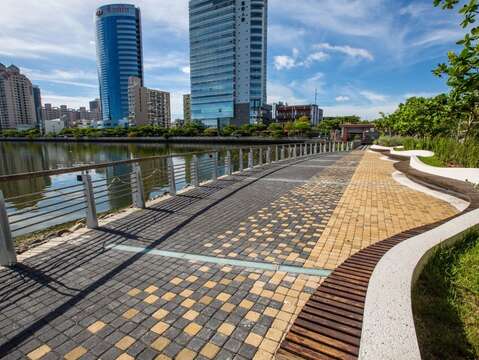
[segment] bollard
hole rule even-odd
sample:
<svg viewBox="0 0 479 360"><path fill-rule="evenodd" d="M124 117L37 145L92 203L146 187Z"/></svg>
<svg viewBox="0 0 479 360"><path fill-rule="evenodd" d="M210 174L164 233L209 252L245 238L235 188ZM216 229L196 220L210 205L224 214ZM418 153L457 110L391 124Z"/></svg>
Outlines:
<svg viewBox="0 0 479 360"><path fill-rule="evenodd" d="M250 150L248 154L248 167L249 169L253 169L254 165L253 150L251 147Z"/></svg>
<svg viewBox="0 0 479 360"><path fill-rule="evenodd" d="M0 266L12 266L16 264L17 260L15 248L12 236L8 219L8 215L6 210L6 206L3 194L0 189Z"/></svg>
<svg viewBox="0 0 479 360"><path fill-rule="evenodd" d="M243 149L240 148L239 151L239 172L242 173L244 169L243 168L243 164L244 166L243 162L244 158L243 160Z"/></svg>
<svg viewBox="0 0 479 360"><path fill-rule="evenodd" d="M176 195L176 183L174 167L173 161L174 160L170 157L167 158L168 179L169 189L169 193L172 195Z"/></svg>
<svg viewBox="0 0 479 360"><path fill-rule="evenodd" d="M266 160L267 164L271 164L271 147L268 147L267 150L266 156Z"/></svg>
<svg viewBox="0 0 479 360"><path fill-rule="evenodd" d="M86 204L86 222L87 228L93 229L98 227L98 221L96 211L96 206L94 197L94 193L91 178L91 176L87 174L81 174L81 178L84 185L84 192Z"/></svg>
<svg viewBox="0 0 479 360"><path fill-rule="evenodd" d="M259 166L262 166L263 164L263 150L262 146L259 150Z"/></svg>
<svg viewBox="0 0 479 360"><path fill-rule="evenodd" d="M213 162L212 179L214 181L216 181L218 177L218 153L216 152L214 153L213 154Z"/></svg>
<svg viewBox="0 0 479 360"><path fill-rule="evenodd" d="M192 176L192 186L194 187L198 187L199 185L199 161L197 155L193 155L191 164L190 165L191 172Z"/></svg>
<svg viewBox="0 0 479 360"><path fill-rule="evenodd" d="M231 176L232 174L232 168L231 155L231 151L228 150L227 153L225 160L225 171L226 175Z"/></svg>
<svg viewBox="0 0 479 360"><path fill-rule="evenodd" d="M132 200L134 207L142 209L146 208L145 202L145 198L144 189L141 171L140 165L137 163L133 163L132 167L133 169L131 176Z"/></svg>

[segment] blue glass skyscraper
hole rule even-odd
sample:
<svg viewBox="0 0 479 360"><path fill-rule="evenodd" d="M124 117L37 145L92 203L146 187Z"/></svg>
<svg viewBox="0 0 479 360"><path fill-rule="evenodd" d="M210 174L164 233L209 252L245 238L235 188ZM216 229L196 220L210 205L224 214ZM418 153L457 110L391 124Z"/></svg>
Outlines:
<svg viewBox="0 0 479 360"><path fill-rule="evenodd" d="M259 120L261 107L266 104L266 69L267 47L267 0L189 0L190 39L191 93L191 103L192 119L201 121L208 127L222 127L229 124L240 125L250 123L255 123Z"/></svg>
<svg viewBox="0 0 479 360"><path fill-rule="evenodd" d="M102 121L100 126L107 127L115 127L128 121L128 77L133 76L140 78L143 86L143 64L140 9L132 5L122 4L104 5L97 9L95 16L96 30L97 62L102 112Z"/></svg>

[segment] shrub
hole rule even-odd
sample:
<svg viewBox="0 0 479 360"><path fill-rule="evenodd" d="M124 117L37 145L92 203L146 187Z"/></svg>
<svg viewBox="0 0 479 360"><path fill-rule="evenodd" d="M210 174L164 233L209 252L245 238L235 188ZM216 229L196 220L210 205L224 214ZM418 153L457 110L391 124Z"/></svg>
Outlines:
<svg viewBox="0 0 479 360"><path fill-rule="evenodd" d="M389 147L394 147L404 145L405 142L409 140L409 138L398 136L382 136L375 142L379 145Z"/></svg>
<svg viewBox="0 0 479 360"><path fill-rule="evenodd" d="M212 137L217 136L218 136L218 129L214 128L208 128L204 130L203 134L206 136Z"/></svg>

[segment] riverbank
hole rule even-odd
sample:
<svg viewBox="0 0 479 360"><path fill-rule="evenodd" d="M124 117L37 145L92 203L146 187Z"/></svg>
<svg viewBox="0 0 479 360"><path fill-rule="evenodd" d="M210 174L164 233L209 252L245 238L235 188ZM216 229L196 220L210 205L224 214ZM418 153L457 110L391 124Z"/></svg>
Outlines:
<svg viewBox="0 0 479 360"><path fill-rule="evenodd" d="M30 138L26 137L0 137L0 142L49 142L86 143L90 142L95 143L135 143L180 144L253 144L285 144L311 141L312 140L318 140L317 138L313 139L302 137L276 138L254 137L216 137L197 136L193 137L107 137L34 137Z"/></svg>
<svg viewBox="0 0 479 360"><path fill-rule="evenodd" d="M438 251L425 267L413 291L413 306L416 326L421 353L423 359L477 359L479 352L479 232L471 232L458 244L450 248L443 248Z"/></svg>

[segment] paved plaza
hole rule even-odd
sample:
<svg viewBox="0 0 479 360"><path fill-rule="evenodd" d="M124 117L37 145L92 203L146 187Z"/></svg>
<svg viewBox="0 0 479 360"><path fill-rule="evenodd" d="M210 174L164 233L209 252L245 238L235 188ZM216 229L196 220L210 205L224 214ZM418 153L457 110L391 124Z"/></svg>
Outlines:
<svg viewBox="0 0 479 360"><path fill-rule="evenodd" d="M398 184L392 177L394 163L381 159L381 155L364 150L348 153L329 153L272 165L224 178L159 202L83 234L79 238L30 257L14 268L0 270L0 358L14 359L272 359L282 339L305 303L325 277L348 257L371 244L408 229L440 220L455 214L456 210L446 203Z"/></svg>

